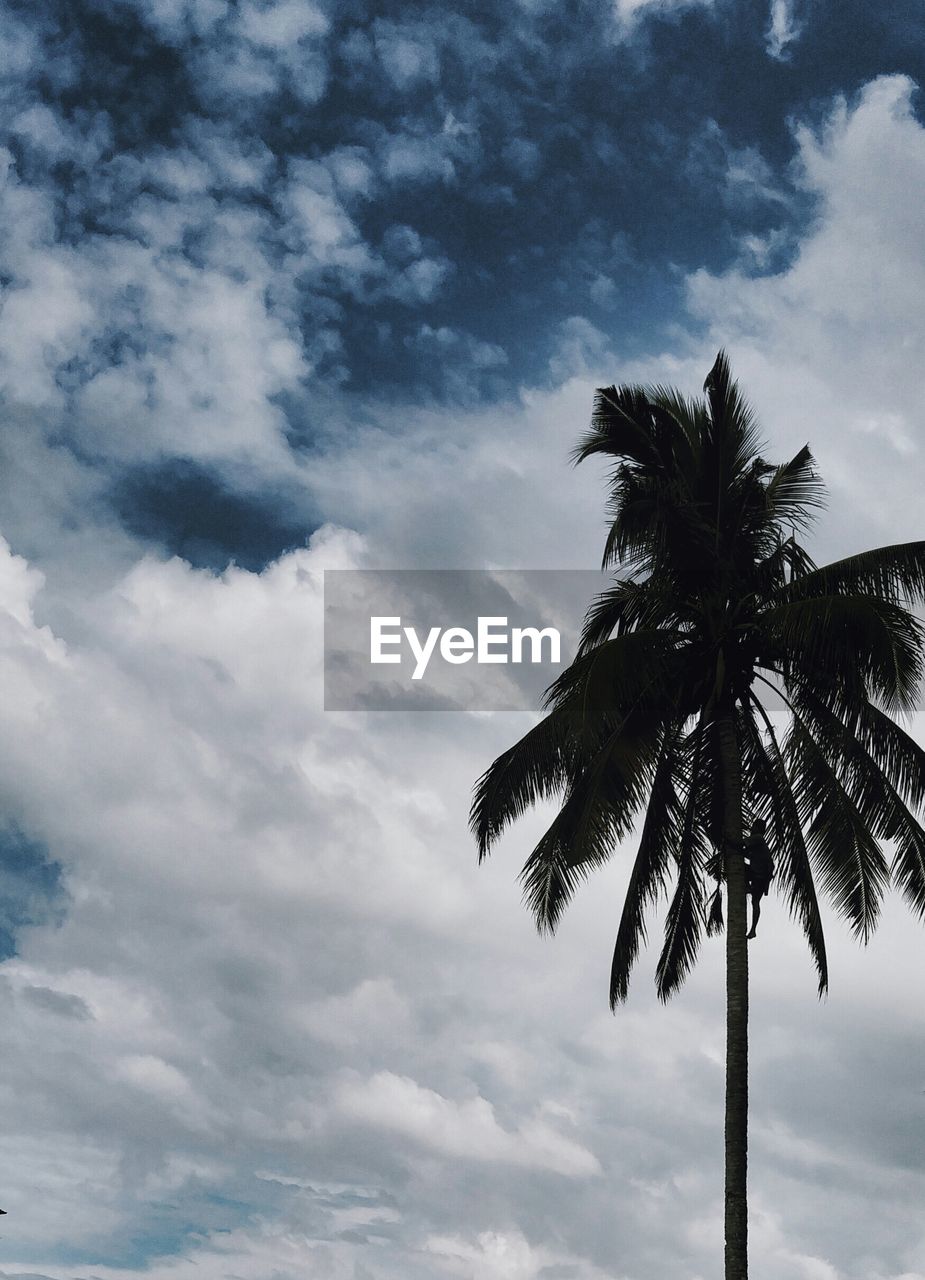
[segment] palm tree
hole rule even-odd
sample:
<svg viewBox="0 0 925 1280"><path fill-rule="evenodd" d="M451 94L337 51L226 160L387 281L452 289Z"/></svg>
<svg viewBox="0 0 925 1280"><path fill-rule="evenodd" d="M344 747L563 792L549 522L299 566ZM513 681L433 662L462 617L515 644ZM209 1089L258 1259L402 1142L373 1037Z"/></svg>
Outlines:
<svg viewBox="0 0 925 1280"><path fill-rule="evenodd" d="M670 388L626 386L598 390L590 430L576 451L576 462L599 454L610 460L610 527L603 562L621 573L588 610L577 657L547 691L545 718L488 768L476 785L471 817L482 860L509 822L540 800L557 799L559 811L522 869L525 897L540 930L552 932L579 881L607 860L644 814L615 945L610 983L611 1008L626 999L630 973L646 934L646 913L664 892L670 896L655 984L663 1001L681 985L696 959L702 935L723 929L721 894L726 889L725 1277L747 1277L747 1067L748 965L743 821L763 818L777 857L777 885L810 945L821 996L829 981L816 885L865 942L877 922L881 896L892 875L917 914L925 914L925 833L914 814L925 802L925 753L894 719L914 706L923 674L923 630L909 609L925 596L925 542L884 547L817 568L797 539L824 499L808 446L780 467L762 459L755 420L720 353L699 398L686 399ZM776 726L771 711L781 698L788 714L785 731ZM880 847L884 840L893 846L892 868Z"/></svg>

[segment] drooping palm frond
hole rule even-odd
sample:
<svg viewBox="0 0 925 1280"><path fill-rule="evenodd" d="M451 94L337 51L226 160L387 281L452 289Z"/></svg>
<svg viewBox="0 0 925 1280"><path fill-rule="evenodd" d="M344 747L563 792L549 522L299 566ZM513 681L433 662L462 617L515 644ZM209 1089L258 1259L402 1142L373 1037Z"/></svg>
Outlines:
<svg viewBox="0 0 925 1280"><path fill-rule="evenodd" d="M876 706L868 704L859 708L851 726L857 737L895 791L915 809L921 810L925 805L925 751L898 725ZM907 901L918 916L925 914L925 859L920 838L913 828L904 837L898 837L891 872L894 882L899 885Z"/></svg>
<svg viewBox="0 0 925 1280"><path fill-rule="evenodd" d="M470 827L476 838L481 862L507 826L540 801L554 798L566 788L572 775L571 763L575 748L574 736L570 729L568 708L558 708L549 713L513 746L497 758L476 782L470 814Z"/></svg>
<svg viewBox="0 0 925 1280"><path fill-rule="evenodd" d="M644 801L658 756L661 722L631 715L619 722L587 766L571 783L558 814L538 843L521 872L525 899L541 931L553 933L564 909L581 880L609 859L617 843L631 832L633 823Z"/></svg>
<svg viewBox="0 0 925 1280"><path fill-rule="evenodd" d="M875 835L882 839L894 839L907 821L915 821L886 775L857 735L808 684L801 683L789 688L789 697L792 707L825 755L854 803Z"/></svg>
<svg viewBox="0 0 925 1280"><path fill-rule="evenodd" d="M830 688L844 690L847 706L857 702L862 692L891 711L910 711L915 705L922 680L925 631L909 611L889 601L866 595L832 595L791 600L763 610L759 619L762 636L777 654L786 677L789 671L809 679L823 679Z"/></svg>
<svg viewBox="0 0 925 1280"><path fill-rule="evenodd" d="M908 825L896 838L896 850L890 873L894 882L899 885L907 901L917 916L921 917L925 916L925 842L920 825L916 823Z"/></svg>
<svg viewBox="0 0 925 1280"><path fill-rule="evenodd" d="M666 915L665 940L656 970L656 988L659 997L664 1003L683 982L696 960L703 926L703 869L707 854L706 838L697 820L697 805L699 774L702 758L706 716L702 717L692 737L692 755L677 862L677 884Z"/></svg>
<svg viewBox="0 0 925 1280"><path fill-rule="evenodd" d="M925 911L925 830L909 810L897 790L861 739L845 725L809 687L804 686L794 693L794 703L819 745L824 750L838 772L845 789L872 832L881 839L894 841L896 849L894 865L906 898L919 916Z"/></svg>
<svg viewBox="0 0 925 1280"><path fill-rule="evenodd" d="M823 995L828 989L827 957L822 923L809 854L805 843L801 818L773 723L758 698L752 694L751 706L761 719L767 740L765 744L753 719L748 717L746 732L755 752L757 761L764 761L756 767L764 770L765 783L763 789L767 803L766 810L759 809L755 815L770 818L773 824L777 884L785 897L791 916L800 921L817 972L819 996Z"/></svg>
<svg viewBox="0 0 925 1280"><path fill-rule="evenodd" d="M710 938L720 934L724 927L722 888L722 884L718 881L708 903L705 930L706 936Z"/></svg>
<svg viewBox="0 0 925 1280"><path fill-rule="evenodd" d="M705 718L697 776L695 784L696 792L695 800L699 825L716 850L722 850L724 843L723 827L724 819L724 791L722 749L718 724L713 719Z"/></svg>
<svg viewBox="0 0 925 1280"><path fill-rule="evenodd" d="M807 843L813 865L818 868L824 890L855 933L866 942L877 924L882 896L889 879L889 869L875 837L830 763L800 718L794 714L783 752L803 826L809 830Z"/></svg>
<svg viewBox="0 0 925 1280"><path fill-rule="evenodd" d="M848 719L849 727L874 760L894 788L907 798L914 809L921 809L925 804L925 750L890 717L870 702L855 707ZM820 695L825 698L824 690Z"/></svg>
<svg viewBox="0 0 925 1280"><path fill-rule="evenodd" d="M628 884L613 954L610 983L610 1004L612 1009L627 998L631 972L646 937L645 912L664 886L672 856L680 844L681 828L681 805L676 786L678 770L678 729L670 725L663 735L658 762L655 769L638 850Z"/></svg>
<svg viewBox="0 0 925 1280"><path fill-rule="evenodd" d="M676 887L666 915L665 939L656 970L656 988L659 999L665 1003L683 983L696 961L704 925L704 896L703 865L706 859L706 844L702 833L695 825L683 839Z"/></svg>
<svg viewBox="0 0 925 1280"><path fill-rule="evenodd" d="M538 802L558 797L574 784L583 767L589 763L614 730L647 695L653 699L667 677L666 657L671 649L671 636L658 632L635 632L620 636L574 661L546 691L547 715L513 746L497 758L476 783L470 814L470 826L478 842L480 860L485 857L506 826Z"/></svg>

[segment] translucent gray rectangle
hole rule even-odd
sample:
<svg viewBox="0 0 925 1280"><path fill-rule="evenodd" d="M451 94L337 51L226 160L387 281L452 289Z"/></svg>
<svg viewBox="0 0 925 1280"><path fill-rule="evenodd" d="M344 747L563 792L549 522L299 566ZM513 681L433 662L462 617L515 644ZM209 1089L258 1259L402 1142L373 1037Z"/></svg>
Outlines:
<svg viewBox="0 0 925 1280"><path fill-rule="evenodd" d="M594 597L609 584L601 572L578 570L327 570L324 575L324 704L326 710L435 710L488 711L538 709L545 690L574 657L583 616Z"/></svg>

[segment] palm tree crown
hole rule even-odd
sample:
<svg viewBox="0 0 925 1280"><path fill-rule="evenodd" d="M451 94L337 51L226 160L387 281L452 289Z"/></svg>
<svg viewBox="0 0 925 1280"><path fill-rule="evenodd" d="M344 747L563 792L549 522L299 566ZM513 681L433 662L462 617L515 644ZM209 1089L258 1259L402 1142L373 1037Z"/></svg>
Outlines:
<svg viewBox="0 0 925 1280"><path fill-rule="evenodd" d="M705 384L703 398L686 399L670 389L623 386L598 390L590 429L575 453L578 461L600 453L610 460L610 526L603 563L621 574L588 610L576 659L547 691L545 718L489 767L476 786L471 822L483 858L509 822L540 799L558 798L560 809L523 868L524 894L540 928L552 931L579 881L609 856L644 814L615 947L610 986L611 1005L626 998L631 969L646 935L646 911L664 891L670 895L656 982L664 1000L682 983L696 957L702 934L721 927L720 889L743 817L765 819L777 861L777 884L808 940L822 994L829 978L815 884L863 940L870 936L891 873L918 915L925 912L925 833L913 813L925 801L925 753L893 718L912 710L923 674L923 630L910 608L925 596L925 542L888 546L817 568L797 538L824 500L808 447L779 467L761 458L756 425L721 352ZM782 733L769 712L781 697L790 719ZM734 743L738 762L730 772L723 733ZM893 846L892 869L880 846L886 840Z"/></svg>

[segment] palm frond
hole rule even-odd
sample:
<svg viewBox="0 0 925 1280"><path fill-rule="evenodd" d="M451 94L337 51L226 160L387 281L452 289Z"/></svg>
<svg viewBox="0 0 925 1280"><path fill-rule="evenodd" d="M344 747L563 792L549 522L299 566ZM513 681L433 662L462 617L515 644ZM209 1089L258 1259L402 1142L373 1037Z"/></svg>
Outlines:
<svg viewBox="0 0 925 1280"><path fill-rule="evenodd" d="M763 774L763 791L767 807L756 806L755 816L771 818L776 858L776 877L792 917L800 921L817 972L819 996L828 990L827 960L823 928L809 855L804 839L800 815L779 743L771 720L759 699L752 694L751 705L761 718L767 738L766 746L752 717L746 721L744 740L754 750L755 768Z"/></svg>
<svg viewBox="0 0 925 1280"><path fill-rule="evenodd" d="M918 915L925 913L925 831L908 809L887 775L852 729L844 724L810 688L802 687L795 694L795 702L817 741L839 772L846 790L873 834L896 843L894 866L905 896Z"/></svg>
<svg viewBox="0 0 925 1280"><path fill-rule="evenodd" d="M910 823L896 839L896 850L890 872L893 881L900 886L904 896L911 907L919 918L925 916L925 834L918 823Z"/></svg>
<svg viewBox="0 0 925 1280"><path fill-rule="evenodd" d="M791 581L812 571L816 567L810 556L794 537L778 537L772 551L757 560L754 567L755 594L768 605L779 603L782 590L788 584L786 575L789 569Z"/></svg>
<svg viewBox="0 0 925 1280"><path fill-rule="evenodd" d="M661 724L657 721L630 731L625 721L617 726L582 773L572 781L562 807L528 859L521 873L525 900L541 932L554 932L562 913L582 879L609 859L617 842L629 834L635 818L645 798L657 756Z"/></svg>
<svg viewBox="0 0 925 1280"><path fill-rule="evenodd" d="M629 880L616 939L611 969L610 988L610 1004L612 1009L627 998L630 975L641 946L646 941L645 910L663 887L672 852L678 845L680 834L680 803L675 784L677 769L677 729L671 727L665 731L649 797L637 854Z"/></svg>
<svg viewBox="0 0 925 1280"><path fill-rule="evenodd" d="M705 839L697 821L697 799L705 717L701 717L694 739L694 747L677 862L677 884L666 916L665 939L656 972L656 985L659 999L665 1002L684 981L696 959L703 925L703 866L706 859Z"/></svg>
<svg viewBox="0 0 925 1280"><path fill-rule="evenodd" d="M889 716L869 701L857 707L853 715L849 712L849 726L896 790L916 809L925 807L925 750Z"/></svg>
<svg viewBox="0 0 925 1280"><path fill-rule="evenodd" d="M794 714L784 751L784 758L802 819L808 828L808 846L812 861L819 871L823 890L856 934L867 942L877 923L882 895L889 878L889 869L875 837L830 763L799 716Z"/></svg>
<svg viewBox="0 0 925 1280"><path fill-rule="evenodd" d="M705 930L707 937L712 937L722 933L724 926L722 899L722 885L718 883L709 901Z"/></svg>
<svg viewBox="0 0 925 1280"><path fill-rule="evenodd" d="M792 676L844 690L848 705L859 702L859 694L881 701L887 710L910 711L915 705L923 674L922 651L925 633L920 623L905 609L888 601L865 595L832 595L791 600L766 609L757 616L760 633L784 667L785 680Z"/></svg>
<svg viewBox="0 0 925 1280"><path fill-rule="evenodd" d="M669 684L672 653L677 643L677 636L669 630L657 629L620 634L578 655L545 692L544 701L546 707L569 707L576 723L607 714L607 708L615 717L622 717L629 704L648 694L653 699L665 700Z"/></svg>
<svg viewBox="0 0 925 1280"><path fill-rule="evenodd" d="M568 708L555 708L513 746L499 756L476 782L470 814L470 827L477 840L480 862L485 858L506 827L538 802L555 797L565 789L571 776L570 763L574 753L574 741Z"/></svg>
<svg viewBox="0 0 925 1280"><path fill-rule="evenodd" d="M760 445L754 411L745 399L733 378L725 351L721 350L704 384L710 417L711 447L717 462L716 474L722 486L727 486L750 465Z"/></svg>
<svg viewBox="0 0 925 1280"><path fill-rule="evenodd" d="M610 638L615 633L633 629L639 617L639 603L645 592L645 585L631 579L619 580L593 600L585 615L578 652L584 654Z"/></svg>
<svg viewBox="0 0 925 1280"><path fill-rule="evenodd" d="M915 604L925 602L925 540L909 543L889 545L854 555L818 568L793 583L788 592L789 598L795 599L810 596L847 595L870 595L898 604Z"/></svg>
<svg viewBox="0 0 925 1280"><path fill-rule="evenodd" d="M683 983L696 961L704 922L704 898L702 868L705 857L705 842L701 832L694 826L687 834L682 844L677 883L666 917L665 940L656 971L656 986L659 999L665 1003Z"/></svg>
<svg viewBox="0 0 925 1280"><path fill-rule="evenodd" d="M724 843L723 830L724 817L722 749L718 725L715 721L705 719L704 722L696 784L696 797L697 819L704 832L716 849L721 849Z"/></svg>
<svg viewBox="0 0 925 1280"><path fill-rule="evenodd" d="M620 579L593 600L586 613L582 629L578 652L582 656L616 634L634 630L674 629L679 620L677 595L672 595L670 584L649 578L642 581L635 579Z"/></svg>
<svg viewBox="0 0 925 1280"><path fill-rule="evenodd" d="M778 467L769 480L765 491L768 507L774 518L781 524L804 528L811 520L815 512L825 506L825 486L814 468L814 460L807 444L788 462Z"/></svg>
<svg viewBox="0 0 925 1280"><path fill-rule="evenodd" d="M648 388L648 395L655 412L667 414L680 430L672 434L675 468L680 475L690 478L694 474L700 437L707 419L705 402L699 397L685 397L672 387L657 384Z"/></svg>
<svg viewBox="0 0 925 1280"><path fill-rule="evenodd" d="M602 455L617 459L628 459L640 464L651 464L657 460L654 436L654 425L649 398L644 387L632 385L623 385L596 389L590 428L581 439L572 454L572 461L577 464L594 455Z"/></svg>

